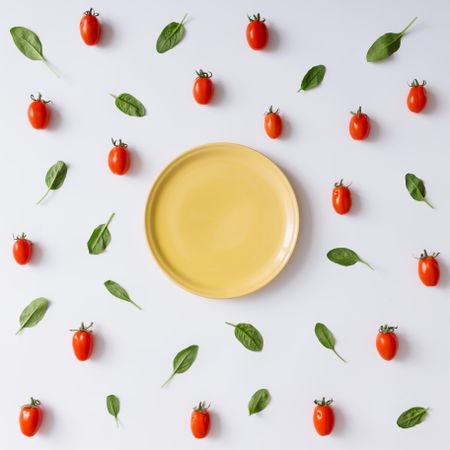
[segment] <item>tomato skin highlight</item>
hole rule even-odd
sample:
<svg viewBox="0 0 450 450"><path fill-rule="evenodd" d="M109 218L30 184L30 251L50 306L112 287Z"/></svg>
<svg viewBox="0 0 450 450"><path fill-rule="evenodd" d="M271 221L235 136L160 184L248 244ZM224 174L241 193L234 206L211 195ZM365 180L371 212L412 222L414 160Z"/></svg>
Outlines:
<svg viewBox="0 0 450 450"><path fill-rule="evenodd" d="M198 406L196 406L192 412L191 417L191 429L192 433L195 438L200 439L204 438L208 435L210 428L210 415L208 410L209 406L205 406L205 402L200 402Z"/></svg>
<svg viewBox="0 0 450 450"><path fill-rule="evenodd" d="M77 359L81 361L87 361L91 356L93 351L94 343L94 336L91 330L93 323L92 323L86 328L83 322L78 330L70 330L74 332L72 339L72 345L74 353Z"/></svg>
<svg viewBox="0 0 450 450"><path fill-rule="evenodd" d="M335 183L332 193L332 204L335 212L341 215L347 214L350 210L352 206L352 200L351 191L348 186L343 185L343 179L339 183Z"/></svg>
<svg viewBox="0 0 450 450"><path fill-rule="evenodd" d="M95 45L99 42L101 34L101 26L99 21L97 17L99 15L91 8L90 10L86 11L81 19L80 24L80 33L83 40L87 45L91 46Z"/></svg>
<svg viewBox="0 0 450 450"><path fill-rule="evenodd" d="M43 412L40 406L40 401L32 398L30 404L22 406L19 415L19 423L21 431L25 436L30 437L34 436L38 431L41 425L43 417Z"/></svg>
<svg viewBox="0 0 450 450"><path fill-rule="evenodd" d="M49 121L50 117L50 113L49 109L47 105L50 101L43 100L41 94L39 93L36 99L33 94L31 97L32 101L29 106L27 111L28 119L30 123L34 129L43 129L47 128Z"/></svg>
<svg viewBox="0 0 450 450"><path fill-rule="evenodd" d="M214 86L212 80L212 72L205 72L201 69L198 71L196 71L197 77L194 82L193 91L193 96L197 103L204 105L208 104L211 100L214 94Z"/></svg>
<svg viewBox="0 0 450 450"><path fill-rule="evenodd" d="M16 237L13 246L12 252L14 258L18 264L23 265L27 264L31 260L32 254L32 242L27 239L26 240L26 236L23 232L22 234Z"/></svg>
<svg viewBox="0 0 450 450"><path fill-rule="evenodd" d="M440 268L438 260L436 259L439 254L440 253L436 253L432 255L427 254L426 250L424 250L419 259L418 264L418 273L420 279L424 285L430 287L435 286L438 284L440 276Z"/></svg>
<svg viewBox="0 0 450 450"><path fill-rule="evenodd" d="M127 173L129 169L130 165L130 155L127 149L128 145L120 140L116 140L112 139L114 147L110 150L108 158L108 164L111 172L117 175L123 175Z"/></svg>
<svg viewBox="0 0 450 450"><path fill-rule="evenodd" d="M320 401L315 400L316 406L313 415L313 423L316 430L319 435L324 436L329 435L333 431L335 420L333 408L331 406L332 400L325 401L325 397Z"/></svg>
<svg viewBox="0 0 450 450"><path fill-rule="evenodd" d="M355 140L365 140L369 136L370 132L370 122L369 118L366 114L361 112L361 107L359 107L356 113L352 113L352 117L349 124L349 130L351 137Z"/></svg>
<svg viewBox="0 0 450 450"><path fill-rule="evenodd" d="M267 44L269 35L267 27L265 24L265 19L261 19L261 18L259 13L251 17L248 15L250 22L247 26L246 31L246 35L247 41L250 47L254 50L261 50L265 48Z"/></svg>
<svg viewBox="0 0 450 450"><path fill-rule="evenodd" d="M281 136L283 128L282 120L279 114L279 110L274 111L271 105L269 109L265 114L264 126L266 133L270 138L275 139Z"/></svg>
<svg viewBox="0 0 450 450"><path fill-rule="evenodd" d="M415 113L421 112L425 107L427 103L427 94L425 86L427 82L423 81L420 85L417 80L418 79L414 79L412 83L410 84L410 88L409 93L407 97L407 106L409 110Z"/></svg>
<svg viewBox="0 0 450 450"><path fill-rule="evenodd" d="M397 327L388 326L388 325L381 326L377 335L376 342L376 347L379 354L382 358L389 361L393 359L396 355L398 348L398 339L395 333L395 329L397 329Z"/></svg>

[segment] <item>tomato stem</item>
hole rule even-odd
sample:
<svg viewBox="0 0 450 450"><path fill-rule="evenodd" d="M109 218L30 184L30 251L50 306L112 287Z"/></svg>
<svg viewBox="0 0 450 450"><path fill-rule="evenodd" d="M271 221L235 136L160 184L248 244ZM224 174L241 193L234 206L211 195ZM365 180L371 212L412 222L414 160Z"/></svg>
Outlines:
<svg viewBox="0 0 450 450"><path fill-rule="evenodd" d="M404 35L409 28L411 27L418 18L417 15L406 27L404 30L399 33L399 34Z"/></svg>

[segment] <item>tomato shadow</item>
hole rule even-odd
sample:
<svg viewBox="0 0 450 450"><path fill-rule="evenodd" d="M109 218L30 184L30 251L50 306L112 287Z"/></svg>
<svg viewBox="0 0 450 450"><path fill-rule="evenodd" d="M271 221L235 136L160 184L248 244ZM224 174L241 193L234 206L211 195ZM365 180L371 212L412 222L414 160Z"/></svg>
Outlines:
<svg viewBox="0 0 450 450"><path fill-rule="evenodd" d="M448 287L450 280L450 276L448 268L448 266L442 262L442 260L439 261L440 275L439 282L437 286L438 290L440 288L444 288Z"/></svg>
<svg viewBox="0 0 450 450"><path fill-rule="evenodd" d="M130 156L130 168L128 174L133 176L134 175L139 175L142 171L144 166L143 161L139 152L133 150L129 150Z"/></svg>
<svg viewBox="0 0 450 450"><path fill-rule="evenodd" d="M31 266L39 265L42 261L44 253L40 244L33 242L32 247L32 257L30 263Z"/></svg>
<svg viewBox="0 0 450 450"><path fill-rule="evenodd" d="M62 120L62 116L58 108L52 107L51 106L50 115L50 119L48 123L48 128L46 128L50 131L54 131L59 129L61 125Z"/></svg>
<svg viewBox="0 0 450 450"><path fill-rule="evenodd" d="M39 431L39 434L43 436L49 436L52 432L55 427L55 416L51 407L48 407L45 403L43 407L42 406L43 412L43 417L42 424Z"/></svg>
<svg viewBox="0 0 450 450"><path fill-rule="evenodd" d="M94 344L94 348L92 354L91 360L95 362L101 360L103 357L106 350L106 342L104 338L103 334L96 329L95 331Z"/></svg>
<svg viewBox="0 0 450 450"><path fill-rule="evenodd" d="M98 44L99 47L106 47L110 45L114 39L114 33L115 35L114 27L107 21L102 20L101 23L101 35Z"/></svg>
<svg viewBox="0 0 450 450"><path fill-rule="evenodd" d="M346 418L342 410L339 406L335 406L333 403L333 409L335 417L335 425L333 431L333 436L337 436L338 437L343 435L346 430L347 423Z"/></svg>
<svg viewBox="0 0 450 450"><path fill-rule="evenodd" d="M294 129L293 128L292 123L288 117L282 116L283 128L281 136L280 136L279 140L283 141L288 140L292 137Z"/></svg>
<svg viewBox="0 0 450 450"><path fill-rule="evenodd" d="M421 113L420 114L426 115L430 115L434 113L435 113L438 108L438 104L437 97L432 90L427 90L427 103L425 107Z"/></svg>
<svg viewBox="0 0 450 450"><path fill-rule="evenodd" d="M281 43L281 36L276 27L271 24L268 27L269 35L268 42L266 47L263 51L270 53L276 52L280 47Z"/></svg>
<svg viewBox="0 0 450 450"><path fill-rule="evenodd" d="M270 283L260 290L250 294L246 297L250 299L255 298L261 293L266 296L275 295L279 296L280 287L286 288L291 283L298 280L298 273L307 262L311 249L311 244L313 240L313 220L311 214L310 202L306 192L302 185L297 179L292 172L281 165L278 165L287 177L295 193L299 209L300 222L299 233L297 243L292 255L286 266Z"/></svg>
<svg viewBox="0 0 450 450"><path fill-rule="evenodd" d="M214 83L214 95L211 102L210 103L211 106L219 106L223 104L226 98L224 85L221 80L215 80Z"/></svg>
<svg viewBox="0 0 450 450"><path fill-rule="evenodd" d="M403 334L399 333L397 333L398 345L398 349L394 361L402 362L407 360L410 358L411 354L411 346L406 338ZM389 361L386 362L389 363Z"/></svg>
<svg viewBox="0 0 450 450"><path fill-rule="evenodd" d="M380 139L381 135L381 128L378 121L370 117L370 133L366 141L370 143L375 142L376 142Z"/></svg>
<svg viewBox="0 0 450 450"><path fill-rule="evenodd" d="M357 190L351 189L352 206L348 214L347 215L351 216L355 216L361 213L362 207L362 200L360 195Z"/></svg>
<svg viewBox="0 0 450 450"><path fill-rule="evenodd" d="M221 437L222 433L222 421L220 415L215 412L210 412L211 422L211 426L210 431L208 437L208 439L217 439Z"/></svg>

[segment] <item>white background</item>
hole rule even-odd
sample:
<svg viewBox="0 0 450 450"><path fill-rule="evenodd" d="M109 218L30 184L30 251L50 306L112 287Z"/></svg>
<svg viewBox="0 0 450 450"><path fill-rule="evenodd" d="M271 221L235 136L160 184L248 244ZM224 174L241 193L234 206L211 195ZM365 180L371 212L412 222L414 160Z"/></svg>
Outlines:
<svg viewBox="0 0 450 450"><path fill-rule="evenodd" d="M446 1L392 0L374 1L178 1L164 2L99 0L95 2L11 1L0 16L2 154L0 244L2 295L0 321L1 368L0 449L100 449L288 448L370 450L382 447L414 450L443 445L447 438L450 364L448 339L450 242L449 169L449 8ZM300 242L289 265L271 285L246 298L222 301L203 299L183 291L164 275L152 258L144 235L143 214L148 192L159 171L178 154L194 146L213 141L237 142L254 148L274 159L286 172L297 193L301 211ZM28 60L14 47L8 28L18 25L29 27L40 36L46 56L63 75L59 80L41 63ZM420 17L392 58L376 65L365 62L365 54L371 43L384 32L401 30L416 15ZM32 395L44 402L46 415L41 432L31 440L20 435L17 422L19 407ZM96 347L93 360L80 364L72 354L70 330L82 321L95 321ZM442 279L438 288L425 288L417 279L415 258L423 248L441 252ZM335 398L336 427L332 437L320 438L311 426L313 399L323 396ZM25 117L30 94L39 92L52 101L53 121L48 131L33 130ZM377 354L373 343L380 323L399 325L400 351L395 361L385 362ZM133 166L128 175L119 178L108 171L107 160L111 137L122 138L132 150ZM225 321L254 323L266 338L263 353L248 352L236 341ZM245 41L246 15L261 12L271 32L268 50L254 53ZM104 33L101 45L93 48L83 45L77 27L82 14L91 5L100 12ZM155 42L163 26L189 13L183 42L165 55L156 54ZM191 407L200 400L211 401L212 429L207 440L196 441L188 429ZM195 69L212 70L217 91L215 101L208 107L195 104L191 92ZM51 305L42 323L15 336L21 310L37 296L50 298ZM334 213L329 200L333 183L341 178L353 183L354 209L344 218ZM117 213L111 225L112 243L104 255L90 256L85 244L93 228L106 220L112 211ZM196 342L200 347L198 359L186 374L176 376L167 388L161 389L177 351ZM65 184L40 206L34 204L45 190L44 178L47 168L61 158L70 166ZM417 116L406 109L407 83L415 77L428 80L429 103L425 112ZM347 245L376 267L374 273L362 264L347 269L330 263L324 255L330 248ZM372 134L367 142L352 141L348 134L349 111L361 105L372 120ZM131 118L117 111L108 93L131 92L147 106L145 118ZM12 235L25 231L35 244L35 257L29 266L20 267L11 258ZM263 134L263 113L270 104L280 108L286 125L283 137L273 142ZM395 424L401 411L416 405L431 407L428 419L415 429L401 430ZM409 171L424 179L433 209L408 197L403 176ZM349 361L346 365L318 343L313 331L316 321L325 322L337 337L337 350ZM327 65L324 84L312 91L296 94L303 73L316 64ZM273 402L260 416L247 417L247 403L252 393L263 386L271 390ZM111 297L102 285L108 277L122 283L144 312ZM105 395L118 394L122 403L119 430L106 410Z"/></svg>

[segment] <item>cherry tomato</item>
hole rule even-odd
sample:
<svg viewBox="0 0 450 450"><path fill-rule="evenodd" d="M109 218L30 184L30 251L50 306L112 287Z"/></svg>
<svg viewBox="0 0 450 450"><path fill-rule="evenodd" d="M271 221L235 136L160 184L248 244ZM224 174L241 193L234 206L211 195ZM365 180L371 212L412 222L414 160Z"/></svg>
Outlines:
<svg viewBox="0 0 450 450"><path fill-rule="evenodd" d="M376 347L381 357L386 360L392 360L395 356L397 352L398 346L398 340L395 331L398 328L396 327L384 325L379 328L376 340Z"/></svg>
<svg viewBox="0 0 450 450"><path fill-rule="evenodd" d="M128 145L120 140L111 139L114 146L109 152L108 163L110 169L112 173L119 175L124 175L128 171L130 164L130 155L127 149Z"/></svg>
<svg viewBox="0 0 450 450"><path fill-rule="evenodd" d="M72 345L75 355L79 361L86 361L91 357L93 349L94 343L94 338L92 330L93 323L86 327L82 321L80 328L73 330L69 330L74 332L72 339Z"/></svg>
<svg viewBox="0 0 450 450"><path fill-rule="evenodd" d="M313 419L314 426L316 430L319 435L324 436L328 435L332 432L334 425L335 420L334 416L334 412L331 406L330 406L333 401L332 399L326 401L324 397L322 400L315 400L316 406L314 410Z"/></svg>
<svg viewBox="0 0 450 450"><path fill-rule="evenodd" d="M370 123L369 118L366 114L361 112L361 107L359 107L356 113L352 112L352 117L350 121L349 127L349 131L352 138L356 140L362 140L366 139L369 135L370 131Z"/></svg>
<svg viewBox="0 0 450 450"><path fill-rule="evenodd" d="M20 411L19 418L19 423L22 433L26 436L30 437L35 435L38 431L42 422L43 412L40 406L41 402L37 399L31 398L30 403L22 406Z"/></svg>
<svg viewBox="0 0 450 450"><path fill-rule="evenodd" d="M32 242L26 238L26 234L23 233L14 238L14 242L12 251L14 258L18 264L23 265L27 264L31 260L32 254Z"/></svg>
<svg viewBox="0 0 450 450"><path fill-rule="evenodd" d="M191 431L195 438L203 438L207 436L209 432L210 426L210 415L208 411L209 406L210 405L206 406L205 402L199 402L198 406L194 407L192 412L191 419Z"/></svg>
<svg viewBox="0 0 450 450"><path fill-rule="evenodd" d="M47 104L51 102L43 99L40 93L38 93L38 97L36 99L33 94L30 96L32 100L28 108L28 117L29 121L33 128L38 129L43 129L47 128L49 122L50 114Z"/></svg>
<svg viewBox="0 0 450 450"><path fill-rule="evenodd" d="M433 253L432 255L428 255L426 250L424 250L419 259L418 264L418 273L420 278L424 285L431 287L431 286L435 286L438 284L440 276L440 270L439 263L436 258L438 257L439 253Z"/></svg>
<svg viewBox="0 0 450 450"><path fill-rule="evenodd" d="M247 41L251 48L255 50L261 50L265 48L267 44L268 40L268 32L267 28L265 24L265 19L261 19L260 13L252 16L253 17L247 16L250 22L247 26L246 35Z"/></svg>
<svg viewBox="0 0 450 450"><path fill-rule="evenodd" d="M339 183L335 183L332 193L332 202L334 209L337 213L342 215L346 214L350 211L352 204L352 199L351 192L348 186L343 185L343 180L341 179Z"/></svg>
<svg viewBox="0 0 450 450"><path fill-rule="evenodd" d="M200 104L208 104L211 100L213 96L214 92L214 86L212 80L211 81L212 73L210 72L205 72L201 69L198 71L196 71L197 77L194 83L193 90L193 95L195 100Z"/></svg>
<svg viewBox="0 0 450 450"><path fill-rule="evenodd" d="M85 12L80 22L80 33L83 40L88 46L96 45L99 41L101 33L101 26L99 21L97 18L99 14L92 8Z"/></svg>
<svg viewBox="0 0 450 450"><path fill-rule="evenodd" d="M269 109L265 114L265 119L264 124L265 130L267 134L270 138L275 139L281 135L283 127L281 116L279 114L279 109L273 112L273 108L271 105Z"/></svg>
<svg viewBox="0 0 450 450"><path fill-rule="evenodd" d="M426 105L427 101L427 93L425 87L427 81L422 81L422 84L419 84L417 79L414 79L412 83L409 85L410 87L409 93L407 99L407 105L410 111L417 113L422 111Z"/></svg>

